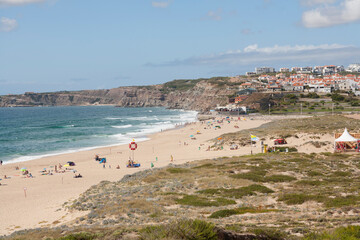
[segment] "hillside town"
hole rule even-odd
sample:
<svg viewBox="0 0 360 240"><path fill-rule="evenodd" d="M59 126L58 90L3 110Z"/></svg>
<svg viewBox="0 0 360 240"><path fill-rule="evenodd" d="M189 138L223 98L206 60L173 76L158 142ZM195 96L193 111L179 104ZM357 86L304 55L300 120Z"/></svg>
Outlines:
<svg viewBox="0 0 360 240"><path fill-rule="evenodd" d="M351 64L346 68L342 66L329 65L325 66L281 68L277 71L272 67L257 67L254 72L247 72L245 82L243 76L237 76L244 81L239 87L239 89L234 96L229 98L230 105L226 107L218 106L218 109L234 110L239 111L239 107L253 92L268 93L287 93L315 93L321 95L330 94L336 92L350 93L355 96L360 96L360 63L355 64Z"/></svg>
<svg viewBox="0 0 360 240"><path fill-rule="evenodd" d="M268 91L272 92L279 91L313 92L322 93L330 93L338 90L352 92L356 95L360 95L360 64L350 64L347 69L342 66L329 65L327 66L305 67L280 68L277 73L273 67L261 67L255 68L255 72L247 72L246 75L252 79L241 85L242 89L252 88L261 91Z"/></svg>

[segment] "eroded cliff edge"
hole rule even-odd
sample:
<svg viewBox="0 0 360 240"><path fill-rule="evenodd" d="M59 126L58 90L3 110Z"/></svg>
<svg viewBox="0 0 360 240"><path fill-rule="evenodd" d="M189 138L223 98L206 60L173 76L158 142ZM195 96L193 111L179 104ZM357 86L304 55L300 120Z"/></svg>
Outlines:
<svg viewBox="0 0 360 240"><path fill-rule="evenodd" d="M30 92L18 95L10 95L0 96L0 107L15 107L46 106L68 106L91 105L115 105L121 107L152 107L157 106L169 108L177 108L202 111L208 110L214 107L218 104L226 104L228 101L228 96L234 94L241 81L232 82L231 78L221 77L216 78L191 80L177 80L159 85L144 86L124 87L102 90L67 91L43 93L34 93Z"/></svg>

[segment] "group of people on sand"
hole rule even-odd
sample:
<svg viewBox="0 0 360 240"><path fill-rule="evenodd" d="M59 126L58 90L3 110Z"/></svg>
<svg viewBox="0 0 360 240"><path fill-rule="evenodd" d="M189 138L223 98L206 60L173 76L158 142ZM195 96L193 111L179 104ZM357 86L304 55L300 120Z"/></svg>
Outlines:
<svg viewBox="0 0 360 240"><path fill-rule="evenodd" d="M106 164L106 158L104 161L103 158L100 158L98 154L96 154L94 158L96 162L97 161L103 161L102 164L103 162L103 168L105 168ZM116 169L120 169L120 165L118 165L117 164ZM111 165L107 165L109 166L110 169L111 167Z"/></svg>

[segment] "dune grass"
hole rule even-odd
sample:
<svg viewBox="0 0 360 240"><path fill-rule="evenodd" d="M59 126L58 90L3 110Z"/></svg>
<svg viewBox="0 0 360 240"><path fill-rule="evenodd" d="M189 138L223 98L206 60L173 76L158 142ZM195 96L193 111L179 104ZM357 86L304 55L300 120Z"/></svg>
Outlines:
<svg viewBox="0 0 360 240"><path fill-rule="evenodd" d="M209 218L225 218L234 215L236 215L248 213L254 213L252 214L258 213L262 213L275 212L279 210L271 209L258 209L247 207L243 207L241 208L230 209L220 210L215 212L210 215Z"/></svg>

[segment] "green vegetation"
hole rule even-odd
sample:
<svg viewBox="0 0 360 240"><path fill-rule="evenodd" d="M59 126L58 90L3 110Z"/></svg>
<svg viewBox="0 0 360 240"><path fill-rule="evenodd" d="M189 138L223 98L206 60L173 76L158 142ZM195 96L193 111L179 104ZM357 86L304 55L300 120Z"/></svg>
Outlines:
<svg viewBox="0 0 360 240"><path fill-rule="evenodd" d="M210 195L219 195L227 197L241 198L245 196L257 195L256 194L256 192L261 193L273 193L274 191L264 186L255 184L249 186L236 189L207 189L199 191L197 192L200 193Z"/></svg>
<svg viewBox="0 0 360 240"><path fill-rule="evenodd" d="M296 180L296 178L291 176L283 175L278 174L276 175L265 176L266 172L264 171L255 171L253 172L243 173L239 174L231 175L232 178L243 179L252 180L250 181L259 182L288 182Z"/></svg>
<svg viewBox="0 0 360 240"><path fill-rule="evenodd" d="M316 99L321 97L316 93L309 93L307 94L300 94L300 97L303 98L311 98Z"/></svg>
<svg viewBox="0 0 360 240"><path fill-rule="evenodd" d="M189 169L179 168L168 168L167 170L168 172L173 174L182 173L187 173L191 171Z"/></svg>
<svg viewBox="0 0 360 240"><path fill-rule="evenodd" d="M271 209L258 209L246 207L242 207L242 208L220 210L213 213L208 217L211 218L222 218L229 217L229 216L242 214L249 213L265 213L277 211L279 210Z"/></svg>
<svg viewBox="0 0 360 240"><path fill-rule="evenodd" d="M161 91L166 92L177 90L180 91L186 91L190 90L195 87L196 84L202 81L213 85L216 87L221 87L226 85L231 86L236 85L240 85L241 83L242 82L237 82L233 83L229 82L230 77L214 77L209 79L203 78L191 80L187 79L188 80L175 80L165 83Z"/></svg>
<svg viewBox="0 0 360 240"><path fill-rule="evenodd" d="M199 220L180 220L178 221L172 222L166 225L146 227L140 231L140 235L139 240L175 239L194 240L214 240L218 239L214 224Z"/></svg>
<svg viewBox="0 0 360 240"><path fill-rule="evenodd" d="M279 201L283 201L287 204L289 205L302 204L307 201L322 201L323 199L323 197L318 195L308 195L300 193L293 193L291 194L285 194L278 199Z"/></svg>
<svg viewBox="0 0 360 240"><path fill-rule="evenodd" d="M191 89L196 86L195 85L203 79L198 79L194 80L175 80L168 82L163 85L163 89L164 91L169 90L171 90L186 91Z"/></svg>
<svg viewBox="0 0 360 240"><path fill-rule="evenodd" d="M233 200L222 198L217 198L213 200L195 195L186 195L181 198L182 199L178 199L175 201L179 204L183 205L187 205L199 207L218 206L223 206L235 204L237 203Z"/></svg>
<svg viewBox="0 0 360 240"><path fill-rule="evenodd" d="M59 238L58 240L93 240L98 239L96 234L94 234L86 232L80 232L82 233L77 233L68 235L64 237Z"/></svg>
<svg viewBox="0 0 360 240"><path fill-rule="evenodd" d="M287 94L279 93L275 94L270 97L263 94L262 101L267 100L267 104L261 104L260 103L261 107L260 111L267 115L269 109L268 104L271 104L271 113L276 114L285 114L298 113L302 112L304 114L320 113L335 112L340 112L344 111L351 112L360 112L360 98L351 93L345 92L340 92L338 91L331 94L330 93L325 95L316 93L295 93ZM259 103L261 99L254 99L249 103L253 103L255 102Z"/></svg>
<svg viewBox="0 0 360 240"><path fill-rule="evenodd" d="M213 167L214 165L210 163L206 164L205 164L194 167L194 169L209 168Z"/></svg>
<svg viewBox="0 0 360 240"><path fill-rule="evenodd" d="M340 197L330 198L326 196L322 195L309 195L298 193L295 193L291 194L286 194L282 196L277 200L282 201L286 202L285 203L290 205L301 204L308 201L315 201L321 203L323 203L325 207L330 208L339 208L339 207L355 205L360 201L360 197L358 196L354 196L350 195L345 197Z"/></svg>
<svg viewBox="0 0 360 240"><path fill-rule="evenodd" d="M285 233L277 229L267 228L257 228L249 230L252 232L257 236L261 237L262 239L275 240L283 240L287 239L288 240L292 239L292 237Z"/></svg>
<svg viewBox="0 0 360 240"><path fill-rule="evenodd" d="M331 95L331 97L332 101L337 102L341 102L345 100L345 97L344 96L337 93L335 93Z"/></svg>
<svg viewBox="0 0 360 240"><path fill-rule="evenodd" d="M360 226L350 226L346 227L341 227L336 229L332 231L320 233L312 233L307 235L304 239L305 240L355 240L360 239Z"/></svg>

